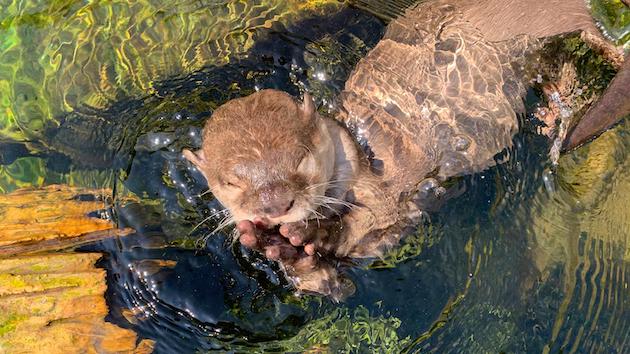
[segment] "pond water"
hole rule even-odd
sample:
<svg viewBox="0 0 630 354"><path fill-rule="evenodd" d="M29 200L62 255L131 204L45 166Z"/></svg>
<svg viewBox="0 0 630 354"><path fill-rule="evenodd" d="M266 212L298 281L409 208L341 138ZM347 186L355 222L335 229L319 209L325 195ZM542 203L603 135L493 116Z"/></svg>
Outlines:
<svg viewBox="0 0 630 354"><path fill-rule="evenodd" d="M325 110L334 109L335 98L356 63L382 36L385 26L376 16L335 1L223 0L187 1L174 5L166 1L90 2L66 0L49 3L34 1L0 3L0 193L8 193L18 188L56 183L111 189L113 204L108 206L113 221L136 230L134 234L81 248L105 254L97 265L107 270L109 321L156 341L155 353L222 351L247 352L544 352L626 352L630 350L630 211L625 204L630 198L630 124L624 122L584 148L563 156L555 168L549 160L547 139L535 133L531 116L539 100L533 90L527 98L529 109L522 117L523 129L514 139L514 148L502 153L506 162L486 171L452 181L466 191L429 214L417 231L383 259L346 269L357 288L355 294L340 304L317 296L296 296L276 265L230 241L228 232L211 233L221 220L220 207L206 191L203 178L182 159L181 148L198 146L201 126L219 104L262 88L278 88L295 95L307 87ZM613 1L592 4L610 34L623 42L630 32L630 13ZM592 54L579 46L567 49L588 82ZM612 73L603 65L590 87L598 91Z"/></svg>

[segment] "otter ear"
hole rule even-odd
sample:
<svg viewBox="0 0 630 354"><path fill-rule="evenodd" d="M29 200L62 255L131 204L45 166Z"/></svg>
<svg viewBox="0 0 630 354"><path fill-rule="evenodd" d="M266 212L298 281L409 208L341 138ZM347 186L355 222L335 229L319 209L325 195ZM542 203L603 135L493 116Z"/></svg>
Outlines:
<svg viewBox="0 0 630 354"><path fill-rule="evenodd" d="M203 170L201 166L205 166L206 160L203 149L197 150L199 151L194 152L188 149L184 149L182 152L184 157L189 161L195 165L198 169Z"/></svg>
<svg viewBox="0 0 630 354"><path fill-rule="evenodd" d="M304 114L305 117L310 117L315 111L315 105L312 96L307 92L305 92L303 96L303 102L300 106L301 109Z"/></svg>

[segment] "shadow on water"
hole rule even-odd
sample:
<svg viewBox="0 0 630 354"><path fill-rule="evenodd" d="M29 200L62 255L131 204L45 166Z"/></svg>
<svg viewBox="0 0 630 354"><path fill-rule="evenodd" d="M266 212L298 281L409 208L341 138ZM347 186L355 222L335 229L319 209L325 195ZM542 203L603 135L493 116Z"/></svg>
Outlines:
<svg viewBox="0 0 630 354"><path fill-rule="evenodd" d="M319 99L323 110L334 109L334 100L355 64L381 38L384 24L356 10L346 8L331 16L306 19L287 28L274 26L241 58L223 66L208 67L187 76L156 83L155 93L142 99L118 101L106 110L79 109L61 118L60 125L46 130L45 139L54 152L40 152L50 168L61 173L79 168L114 171L110 181L117 199L116 216L119 225L134 227L136 234L83 248L106 253L100 264L108 273L109 320L157 341L155 350L159 353L218 350L283 352L322 348L335 352L494 352L567 351L624 351L630 332L628 296L628 239L629 225L605 229L625 216L613 213L603 225L596 216L615 208L614 193L624 194L630 185L627 169L628 128L624 124L611 133L613 142L605 146L615 163L605 165L606 181L584 187L586 177L563 172L562 166L591 169L589 151L568 155L555 172L547 159L548 141L534 132L531 115L538 102L534 91L528 97L529 113L521 117L524 129L514 138L514 146L496 159L508 161L482 173L451 181L466 191L435 212L401 246L378 262L347 270L357 287L356 294L340 305L318 297L296 297L275 264L230 242L227 232L210 235L221 219L220 206L206 193L202 176L181 159L181 148L200 146L200 128L216 107L230 99L243 96L261 88L278 88L297 96L305 86ZM0 163L7 164L28 152L20 145L12 145L0 154ZM141 200L125 204L126 199Z"/></svg>

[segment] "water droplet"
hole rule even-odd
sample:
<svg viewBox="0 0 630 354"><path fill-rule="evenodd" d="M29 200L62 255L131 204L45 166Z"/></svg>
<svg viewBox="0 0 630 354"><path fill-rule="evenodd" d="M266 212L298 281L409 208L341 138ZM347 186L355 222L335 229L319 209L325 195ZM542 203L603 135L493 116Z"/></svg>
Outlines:
<svg viewBox="0 0 630 354"><path fill-rule="evenodd" d="M548 169L543 172L542 177L545 188L546 189L548 193L553 194L555 193L555 179L552 171Z"/></svg>

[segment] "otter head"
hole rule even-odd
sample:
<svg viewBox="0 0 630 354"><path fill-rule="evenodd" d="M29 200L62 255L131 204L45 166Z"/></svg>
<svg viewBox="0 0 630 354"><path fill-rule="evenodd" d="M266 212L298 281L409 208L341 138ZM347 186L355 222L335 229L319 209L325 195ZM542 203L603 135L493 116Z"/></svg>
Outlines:
<svg viewBox="0 0 630 354"><path fill-rule="evenodd" d="M305 94L304 102L298 102L288 94L275 90L263 90L246 97L229 101L216 110L204 128L202 149L195 151L183 150L184 156L195 165L204 175L213 194L231 213L235 220L254 220L255 216L267 219L270 225L300 221L311 217L318 206L316 197L324 195L335 169L335 149L326 122L316 111L310 95Z"/></svg>

